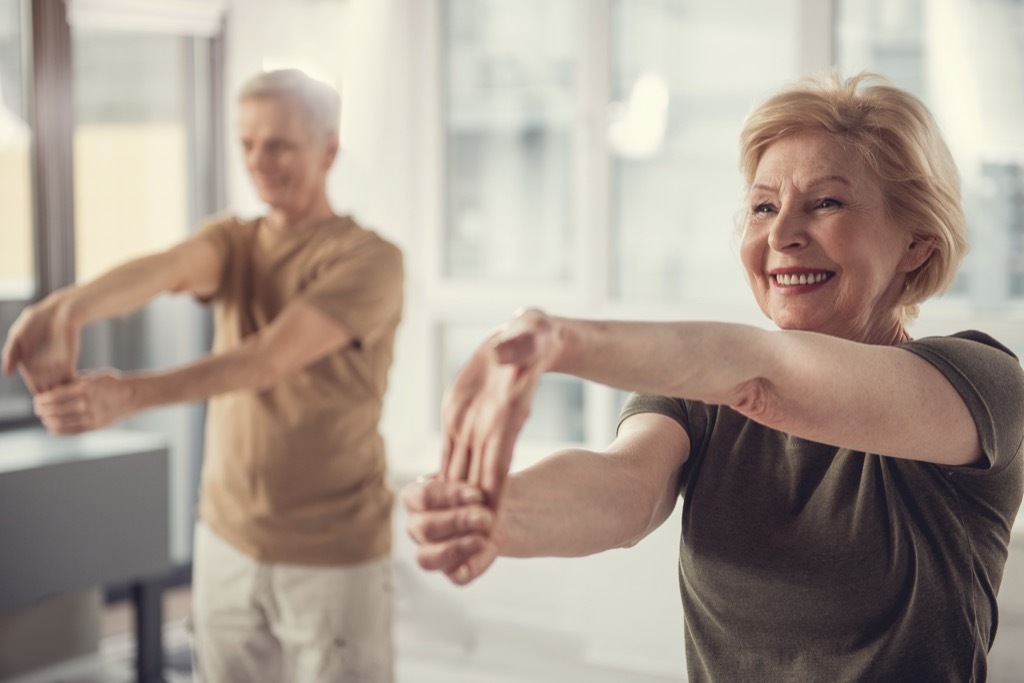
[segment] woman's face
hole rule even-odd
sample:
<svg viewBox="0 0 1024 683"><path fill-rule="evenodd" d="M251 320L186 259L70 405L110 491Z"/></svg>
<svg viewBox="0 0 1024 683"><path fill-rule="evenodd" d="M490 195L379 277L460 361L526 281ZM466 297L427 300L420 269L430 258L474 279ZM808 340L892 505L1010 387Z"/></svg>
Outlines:
<svg viewBox="0 0 1024 683"><path fill-rule="evenodd" d="M748 196L748 205L740 251L754 295L764 313L783 329L814 331L868 343L894 343L901 333L898 305L906 274L924 262L928 250L888 217L883 193L873 174L856 153L845 148L837 138L825 132L808 130L796 133L770 144L759 161Z"/></svg>

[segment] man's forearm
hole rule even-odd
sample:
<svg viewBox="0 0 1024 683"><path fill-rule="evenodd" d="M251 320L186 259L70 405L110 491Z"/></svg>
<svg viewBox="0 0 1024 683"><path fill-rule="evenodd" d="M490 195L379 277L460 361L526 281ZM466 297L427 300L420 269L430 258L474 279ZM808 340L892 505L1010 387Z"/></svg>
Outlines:
<svg viewBox="0 0 1024 683"><path fill-rule="evenodd" d="M96 278L80 285L73 285L54 292L43 304L52 306L60 320L77 330L93 322L125 314L138 309L162 292L175 291L178 277L169 265L174 257L164 253L143 257L127 262Z"/></svg>
<svg viewBox="0 0 1024 683"><path fill-rule="evenodd" d="M197 361L175 369L152 372L139 372L123 376L129 389L130 412L136 412L164 405L202 401L219 394L240 390L260 390L270 387L278 378L276 372L255 344L244 344L237 349L221 354L209 355Z"/></svg>

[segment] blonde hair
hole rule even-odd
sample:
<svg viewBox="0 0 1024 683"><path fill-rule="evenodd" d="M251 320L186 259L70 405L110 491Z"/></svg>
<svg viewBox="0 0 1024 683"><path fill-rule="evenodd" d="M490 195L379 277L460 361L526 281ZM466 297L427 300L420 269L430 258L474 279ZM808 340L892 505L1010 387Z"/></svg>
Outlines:
<svg viewBox="0 0 1024 683"><path fill-rule="evenodd" d="M314 131L320 134L335 134L339 132L341 103L338 91L327 83L314 79L297 69L284 69L258 73L243 85L238 98L240 102L250 98L269 97L290 97L303 108Z"/></svg>
<svg viewBox="0 0 1024 683"><path fill-rule="evenodd" d="M740 163L747 187L752 184L758 163L769 144L801 130L821 130L832 134L857 153L876 176L886 200L888 214L895 224L905 227L915 239L934 249L924 264L908 275L901 301L901 317L906 322L917 316L919 303L949 288L968 247L961 197L959 171L932 115L919 99L875 74L863 73L844 80L834 71L824 76L803 80L777 94L754 109L745 122L741 135Z"/></svg>

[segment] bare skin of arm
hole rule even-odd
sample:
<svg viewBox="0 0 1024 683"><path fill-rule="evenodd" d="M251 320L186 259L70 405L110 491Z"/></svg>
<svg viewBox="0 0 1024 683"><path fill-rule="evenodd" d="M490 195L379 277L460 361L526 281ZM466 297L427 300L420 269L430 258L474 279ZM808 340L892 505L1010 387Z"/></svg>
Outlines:
<svg viewBox="0 0 1024 683"><path fill-rule="evenodd" d="M269 326L248 338L239 348L223 353L210 355L179 368L157 372L141 372L122 375L108 372L84 374L74 381L38 395L34 398L34 408L47 430L57 434L73 434L106 426L136 412L163 405L204 400L215 395L238 390L260 390L272 386L283 377L350 343L353 338L341 325L308 303L298 300L288 304Z"/></svg>
<svg viewBox="0 0 1024 683"><path fill-rule="evenodd" d="M26 308L9 330L2 354L4 373L9 374L19 368L32 393L44 392L73 378L77 367L80 330L89 323L134 311L161 293L190 292L200 296L213 293L219 281L222 266L214 248L201 240L189 240L162 252L132 260L84 284L67 287L55 292L40 302Z"/></svg>
<svg viewBox="0 0 1024 683"><path fill-rule="evenodd" d="M496 509L511 460L514 441L528 415L537 383L544 372L559 372L624 389L728 405L759 423L804 438L856 450L953 466L975 463L982 455L976 427L961 397L935 367L911 352L894 347L863 344L821 334L791 331L768 331L745 325L697 322L653 323L588 321L548 316L538 311L527 311L480 347L453 383L444 402L443 417L446 441L441 470L447 479L479 485Z"/></svg>
<svg viewBox="0 0 1024 683"><path fill-rule="evenodd" d="M511 476L497 514L486 502L481 490L461 482L434 479L405 487L401 496L410 514L408 532L419 545L418 562L426 569L442 571L455 583L466 584L481 575L498 556L520 557L589 555L609 549L634 545L659 526L671 514L678 497L679 474L689 454L689 440L683 428L668 417L645 413L625 420L615 441L601 453L574 449L558 452L529 468Z"/></svg>

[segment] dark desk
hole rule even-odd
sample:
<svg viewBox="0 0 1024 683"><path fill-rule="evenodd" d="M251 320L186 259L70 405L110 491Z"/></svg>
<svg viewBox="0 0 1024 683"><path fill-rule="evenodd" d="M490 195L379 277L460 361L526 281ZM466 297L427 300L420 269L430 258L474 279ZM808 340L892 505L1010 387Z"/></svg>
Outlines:
<svg viewBox="0 0 1024 683"><path fill-rule="evenodd" d="M168 502L169 498L167 442L162 436L121 430L105 430L74 437L51 437L39 428L0 433L0 611L14 609L46 597L87 588L115 584L130 584L135 603L138 644L137 670L139 682L162 681L161 596L160 579L170 571Z"/></svg>

